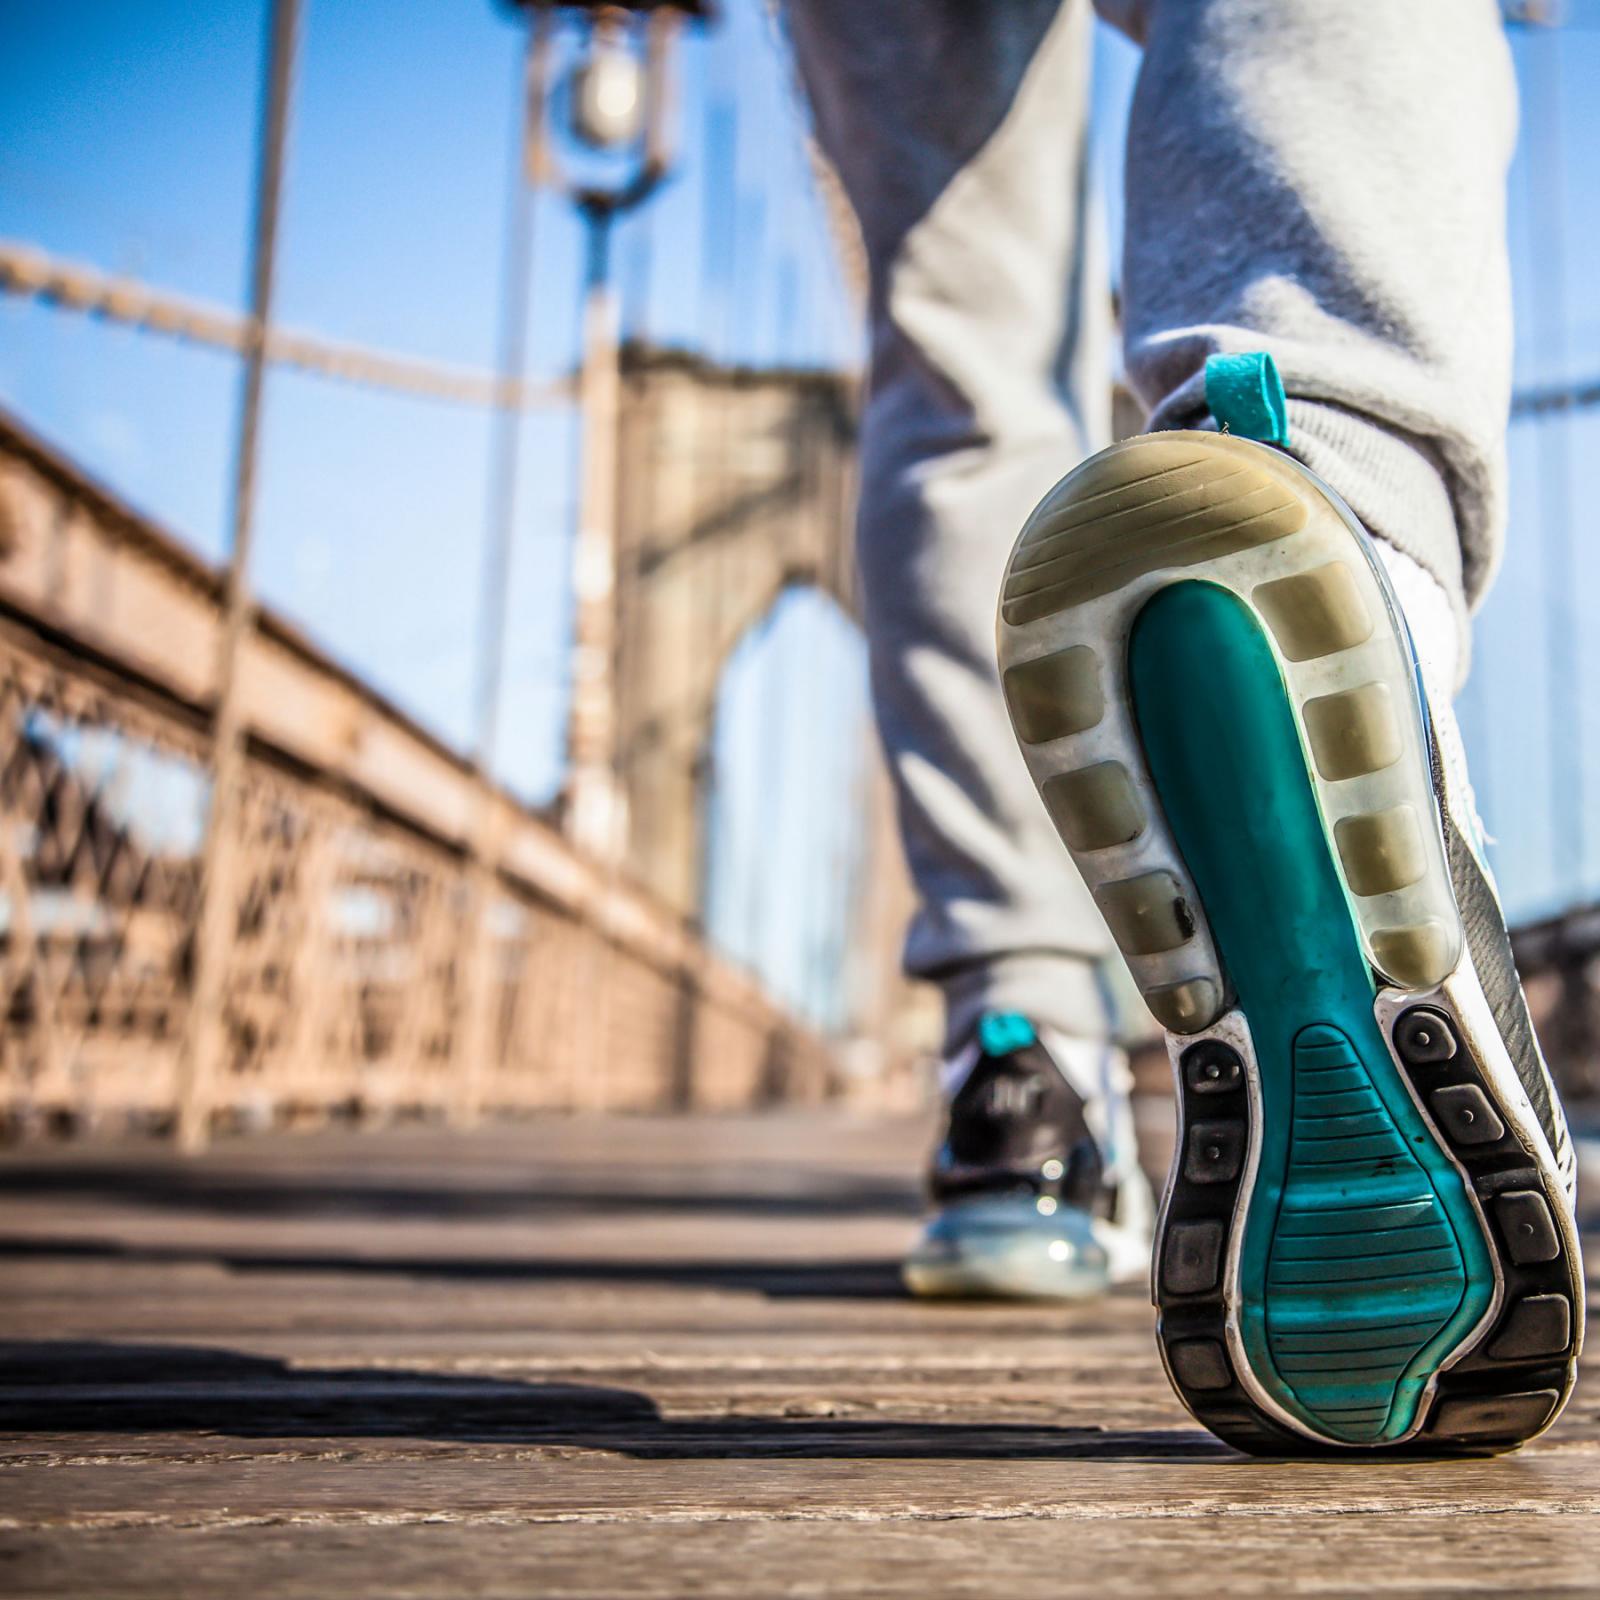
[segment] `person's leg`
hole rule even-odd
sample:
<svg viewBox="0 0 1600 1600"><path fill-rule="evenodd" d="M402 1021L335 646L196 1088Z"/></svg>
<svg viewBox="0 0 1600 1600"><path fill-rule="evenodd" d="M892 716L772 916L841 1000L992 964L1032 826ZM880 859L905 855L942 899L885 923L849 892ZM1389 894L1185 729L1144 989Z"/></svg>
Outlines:
<svg viewBox="0 0 1600 1600"><path fill-rule="evenodd" d="M1153 1207L1135 1149L1126 1058L1115 1045L1100 963L1112 950L1102 919L1058 845L1010 736L995 665L993 603L1012 529L1045 486L1109 436L1109 289L1091 211L1085 135L1092 14L1088 0L919 0L893 7L852 0L790 0L791 33L819 139L858 215L870 264L871 375L863 420L859 550L875 707L919 904L906 944L907 970L941 985L946 1001L948 1126L929 1175L936 1212L906 1262L906 1282L919 1294L1085 1295L1144 1269Z"/></svg>
<svg viewBox="0 0 1600 1600"><path fill-rule="evenodd" d="M1353 0L1102 0L1102 10L1145 46L1128 136L1123 302L1129 376L1156 429L1199 425L1205 420L1204 361L1213 352L1269 350L1289 393L1290 450L1329 482L1378 538L1415 559L1439 581L1462 623L1498 561L1505 511L1505 430L1510 378L1511 316L1503 189L1517 124L1514 78L1495 0Z"/></svg>
<svg viewBox="0 0 1600 1600"><path fill-rule="evenodd" d="M905 948L908 971L941 984L948 1000L950 1050L960 1050L984 1011L1018 1011L1075 1039L1103 1040L1111 1026L1095 964L1111 950L1102 922L1057 844L1010 736L995 669L993 603L1011 533L1041 492L1071 464L1109 439L1108 294L1090 215L1084 136L1091 15L1087 0L1010 0L1004 5L928 0L888 8L849 0L790 0L790 31L820 141L859 217L871 268L871 377L863 421L859 550L876 716L897 792L904 844L920 902Z"/></svg>

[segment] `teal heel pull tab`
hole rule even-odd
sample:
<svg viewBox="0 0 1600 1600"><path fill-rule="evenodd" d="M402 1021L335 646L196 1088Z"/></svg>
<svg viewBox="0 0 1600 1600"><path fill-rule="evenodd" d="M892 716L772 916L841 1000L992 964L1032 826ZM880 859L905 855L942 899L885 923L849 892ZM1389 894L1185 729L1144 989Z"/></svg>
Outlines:
<svg viewBox="0 0 1600 1600"><path fill-rule="evenodd" d="M993 1057L1005 1056L1033 1045L1037 1039L1036 1029L1029 1019L1016 1012L987 1012L981 1018L978 1031L980 1048L985 1055Z"/></svg>
<svg viewBox="0 0 1600 1600"><path fill-rule="evenodd" d="M1285 390L1273 357L1265 351L1241 354L1211 355L1205 365L1205 390L1207 406L1224 432L1282 447L1288 444L1289 435Z"/></svg>

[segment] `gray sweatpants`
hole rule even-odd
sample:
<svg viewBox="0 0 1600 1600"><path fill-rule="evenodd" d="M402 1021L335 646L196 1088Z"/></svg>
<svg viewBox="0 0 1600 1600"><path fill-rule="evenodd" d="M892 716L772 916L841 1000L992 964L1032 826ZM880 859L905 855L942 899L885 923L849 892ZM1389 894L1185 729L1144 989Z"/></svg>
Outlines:
<svg viewBox="0 0 1600 1600"><path fill-rule="evenodd" d="M994 668L994 602L1010 541L1037 497L1086 453L1108 442L1109 296L1087 179L1086 136L1091 0L789 0L790 29L820 139L859 215L871 268L871 378L863 425L860 550L874 699L920 905L907 940L907 968L944 986L954 1044L984 1008L1018 1009L1072 1036L1099 1037L1110 1025L1096 969L1111 943L1029 781L1008 727ZM1290 394L1291 449L1349 500L1369 528L1434 574L1463 626L1498 557L1504 516L1504 438L1510 383L1510 305L1503 186L1515 134L1515 86L1494 0L1097 0L1101 12L1145 47L1129 130L1122 312L1127 374L1155 429L1204 424L1203 363L1213 351L1271 350Z"/></svg>

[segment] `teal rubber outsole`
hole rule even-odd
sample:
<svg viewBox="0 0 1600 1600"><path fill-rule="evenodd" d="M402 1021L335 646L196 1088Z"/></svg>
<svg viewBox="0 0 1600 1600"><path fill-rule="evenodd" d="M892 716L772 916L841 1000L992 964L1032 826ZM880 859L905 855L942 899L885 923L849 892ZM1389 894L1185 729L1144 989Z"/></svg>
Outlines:
<svg viewBox="0 0 1600 1600"><path fill-rule="evenodd" d="M1334 1444L1373 1445L1397 1441L1412 1431L1431 1379L1488 1314L1496 1294L1495 1263L1462 1175L1415 1107L1374 1018L1375 985L1338 870L1280 668L1254 611L1227 588L1191 579L1162 588L1141 610L1128 641L1128 676L1139 733L1154 784L1250 1030L1259 1074L1261 1135L1253 1181L1239 1206L1245 1221L1234 1310L1243 1350L1255 1379L1285 1414Z"/></svg>

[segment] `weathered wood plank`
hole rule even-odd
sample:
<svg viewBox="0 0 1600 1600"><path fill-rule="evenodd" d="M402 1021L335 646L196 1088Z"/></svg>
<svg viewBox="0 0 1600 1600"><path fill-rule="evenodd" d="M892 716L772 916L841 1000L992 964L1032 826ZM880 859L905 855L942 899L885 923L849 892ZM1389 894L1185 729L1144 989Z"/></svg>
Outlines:
<svg viewBox="0 0 1600 1600"><path fill-rule="evenodd" d="M1171 1396L1154 1357L1150 1306L1136 1289L1085 1308L919 1305L900 1296L892 1263L913 1223L925 1121L859 1124L834 1113L774 1118L540 1122L463 1139L427 1131L246 1140L185 1165L155 1146L77 1147L0 1158L0 1586L14 1595L167 1595L186 1587L269 1596L346 1593L603 1595L1192 1593L1197 1582L1230 1595L1447 1592L1589 1593L1600 1568L1600 1411L1584 1390L1553 1434L1506 1461L1278 1464L1240 1458L1197 1429Z"/></svg>
<svg viewBox="0 0 1600 1600"><path fill-rule="evenodd" d="M1408 1463L1382 1471L1310 1462L1290 1472L1218 1449L1190 1430L1108 1433L1060 1430L1042 1458L1041 1430L1011 1429L1023 1452L1005 1460L967 1459L962 1429L941 1443L932 1430L888 1423L869 1440L845 1427L803 1422L792 1430L835 1452L829 1459L740 1455L736 1433L724 1435L730 1459L684 1459L658 1453L650 1436L622 1428L604 1444L521 1448L429 1447L398 1440L352 1459L350 1449L213 1449L200 1459L127 1459L116 1437L87 1435L72 1441L72 1455L0 1464L1 1515L10 1527L126 1526L223 1527L240 1515L357 1518L417 1510L534 1523L579 1519L649 1522L803 1516L832 1521L891 1520L914 1514L983 1518L1036 1515L1056 1520L1163 1517L1471 1516L1482 1512L1568 1518L1600 1513L1600 1452L1572 1447L1529 1453L1512 1462ZM865 1443L883 1454L857 1456Z"/></svg>
<svg viewBox="0 0 1600 1600"><path fill-rule="evenodd" d="M951 1595L1049 1600L1078 1595L1219 1593L1234 1596L1514 1593L1520 1596L1592 1595L1600 1544L1593 1524L1540 1515L1240 1516L1223 1523L1186 1517L1057 1518L1032 1512L955 1519L910 1508L895 1521L837 1522L758 1516L646 1523L630 1520L526 1526L494 1514L460 1519L418 1511L407 1520L378 1516L341 1522L240 1520L235 1528L178 1533L163 1529L0 1534L0 1557L18 1577L8 1590L15 1600L46 1596L169 1597L176 1593L250 1594L263 1600L396 1593L412 1596L527 1595L550 1597L715 1596Z"/></svg>

